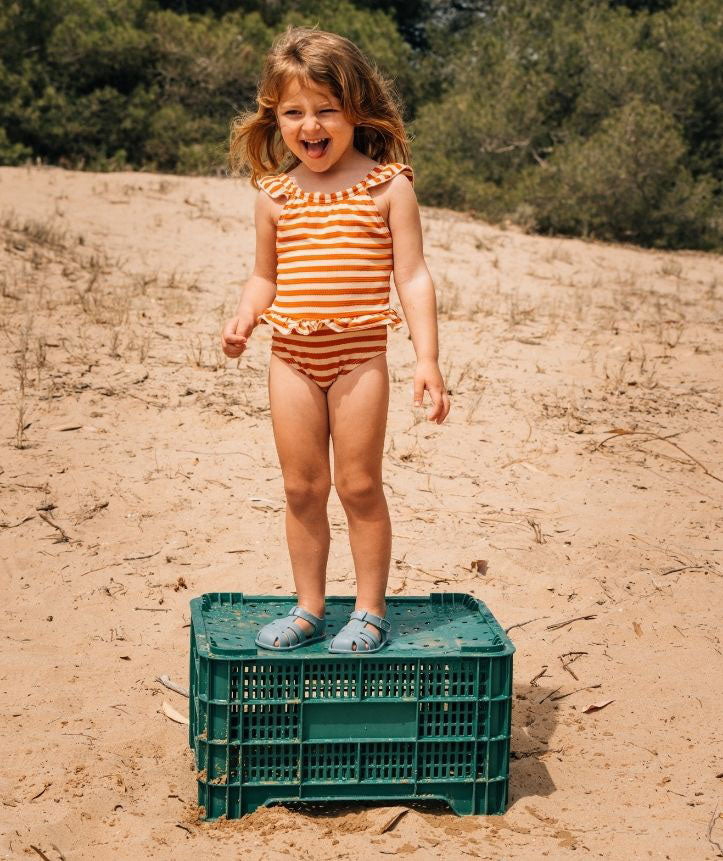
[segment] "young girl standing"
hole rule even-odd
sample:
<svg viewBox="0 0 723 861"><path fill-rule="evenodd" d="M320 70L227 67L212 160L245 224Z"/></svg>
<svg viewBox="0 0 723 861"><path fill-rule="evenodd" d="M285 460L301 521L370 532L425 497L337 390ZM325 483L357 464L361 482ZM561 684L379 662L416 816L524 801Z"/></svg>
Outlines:
<svg viewBox="0 0 723 861"><path fill-rule="evenodd" d="M288 616L262 627L256 645L276 652L293 649L324 638L325 579L330 540L327 506L331 485L328 438L332 439L334 484L347 517L357 584L356 610L328 647L331 652L378 651L391 639L385 599L391 553L391 523L382 484L382 459L389 395L386 349L388 328L398 329L402 321L389 304L390 274L394 279L417 357L413 394L415 406L421 406L425 389L433 402L427 419L442 423L451 407L439 368L435 291L423 255L421 221L415 196L404 125L387 83L352 42L336 34L308 28L289 28L273 44L257 91L258 110L234 121L229 152L233 168L250 165L252 184L262 190L255 204L256 265L244 288L235 316L223 328L222 347L227 357L240 357L255 326L262 322L273 326L269 379L271 418L286 493L286 532L298 603ZM276 172L285 163L288 172Z"/></svg>

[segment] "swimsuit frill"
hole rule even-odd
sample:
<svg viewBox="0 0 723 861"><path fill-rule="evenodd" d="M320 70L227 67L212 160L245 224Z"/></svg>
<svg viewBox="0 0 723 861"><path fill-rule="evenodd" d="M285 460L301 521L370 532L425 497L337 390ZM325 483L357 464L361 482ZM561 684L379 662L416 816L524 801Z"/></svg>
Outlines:
<svg viewBox="0 0 723 861"><path fill-rule="evenodd" d="M312 318L302 315L298 317L280 313L274 309L272 305L257 317L257 322L266 322L283 335L295 333L306 335L325 329L340 333L372 328L385 325L394 330L398 330L404 322L395 309L390 307L381 309L377 312L318 318ZM291 199L305 201L311 204L330 203L353 198L369 187L385 182L398 173L404 172L413 184L413 172L410 166L398 163L392 163L384 165L378 165L358 183L349 188L334 193L304 192L292 177L284 173L259 178L259 186L273 198L285 196Z"/></svg>
<svg viewBox="0 0 723 861"><path fill-rule="evenodd" d="M326 318L315 320L304 318L298 319L268 311L260 315L258 319L268 323L282 334L289 335L295 332L300 334L307 335L325 328L341 333L376 327L382 325L387 325L393 330L397 330L404 324L395 309L391 308L378 313L346 318Z"/></svg>

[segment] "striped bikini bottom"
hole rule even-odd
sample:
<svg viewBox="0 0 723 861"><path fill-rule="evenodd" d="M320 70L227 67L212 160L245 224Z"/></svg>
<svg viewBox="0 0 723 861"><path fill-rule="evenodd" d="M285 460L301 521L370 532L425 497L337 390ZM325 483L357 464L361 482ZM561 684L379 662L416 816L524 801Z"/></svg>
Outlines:
<svg viewBox="0 0 723 861"><path fill-rule="evenodd" d="M325 392L338 377L348 373L364 362L386 352L387 344L388 326L384 325L376 327L353 331L337 332L325 328L303 335L296 333L288 335L273 330L271 352L313 380Z"/></svg>

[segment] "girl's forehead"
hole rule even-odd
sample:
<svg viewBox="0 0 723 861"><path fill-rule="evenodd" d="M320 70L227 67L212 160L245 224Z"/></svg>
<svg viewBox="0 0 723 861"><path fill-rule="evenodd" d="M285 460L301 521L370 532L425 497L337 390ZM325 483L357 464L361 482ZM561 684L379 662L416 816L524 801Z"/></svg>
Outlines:
<svg viewBox="0 0 723 861"><path fill-rule="evenodd" d="M334 95L328 87L310 80L305 80L297 78L293 78L288 80L282 85L279 97L279 102L282 103L298 98L306 98L312 100L334 98Z"/></svg>

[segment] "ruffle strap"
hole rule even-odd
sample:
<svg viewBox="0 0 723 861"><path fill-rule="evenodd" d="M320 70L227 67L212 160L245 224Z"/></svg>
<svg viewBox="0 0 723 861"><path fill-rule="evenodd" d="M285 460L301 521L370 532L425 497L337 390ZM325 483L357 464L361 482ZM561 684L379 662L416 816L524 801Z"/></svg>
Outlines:
<svg viewBox="0 0 723 861"><path fill-rule="evenodd" d="M384 183L390 180L399 173L407 177L414 187L414 173L412 167L406 164L400 163L390 163L373 170L363 182L366 188L373 187Z"/></svg>
<svg viewBox="0 0 723 861"><path fill-rule="evenodd" d="M292 197L295 189L293 183L284 173L280 175L268 175L259 179L258 184L259 188L266 192L269 196L275 199L283 197Z"/></svg>

